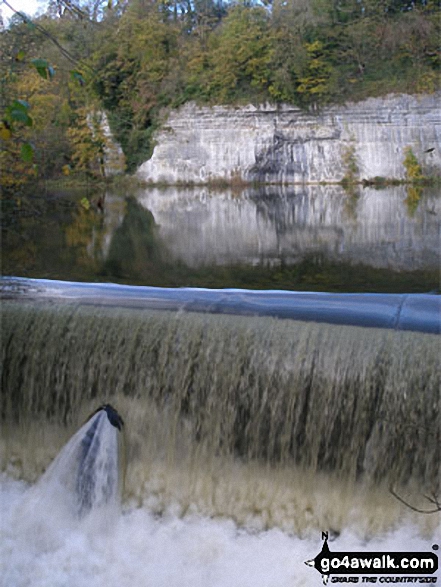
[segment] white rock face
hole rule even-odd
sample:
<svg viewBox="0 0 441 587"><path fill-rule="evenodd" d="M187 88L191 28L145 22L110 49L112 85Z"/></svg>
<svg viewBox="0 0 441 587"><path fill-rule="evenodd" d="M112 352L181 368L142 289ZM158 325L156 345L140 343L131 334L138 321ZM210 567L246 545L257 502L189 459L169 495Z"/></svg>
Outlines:
<svg viewBox="0 0 441 587"><path fill-rule="evenodd" d="M119 143L117 143L111 131L106 113L101 111L99 115L101 118L100 124L105 143L105 159L104 163L106 176L112 176L124 173L126 166L125 156Z"/></svg>
<svg viewBox="0 0 441 587"><path fill-rule="evenodd" d="M155 137L156 143L152 158L140 166L137 173L141 179L154 183L205 183L209 181L237 179L270 183L340 182L347 170L342 159L349 148L353 149L359 169L359 178L387 177L403 178L405 173L403 163L405 147L410 146L427 173L441 175L441 93L427 96L391 96L331 107L318 114L309 113L288 105L269 105L240 107L199 107L191 103L171 112L167 121Z"/></svg>

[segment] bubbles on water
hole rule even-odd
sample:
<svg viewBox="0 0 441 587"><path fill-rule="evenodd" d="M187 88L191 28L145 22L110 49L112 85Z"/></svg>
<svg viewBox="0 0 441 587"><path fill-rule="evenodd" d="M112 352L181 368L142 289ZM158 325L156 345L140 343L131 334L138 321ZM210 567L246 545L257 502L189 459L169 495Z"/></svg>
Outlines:
<svg viewBox="0 0 441 587"><path fill-rule="evenodd" d="M321 550L321 532L304 539L278 528L262 531L240 528L230 519L188 514L181 518L169 513L158 517L146 508L128 507L113 517L107 525L103 525L104 511L99 509L72 524L60 517L50 525L40 527L38 533L25 533L16 523L29 489L23 482L14 482L4 476L0 480L0 587L45 587L56 585L67 587L221 587L308 587L321 584L316 571L303 564ZM331 551L429 551L433 540L423 536L413 524L400 523L391 531L377 534L366 541L354 528L348 527L332 541ZM28 515L39 516L35 510Z"/></svg>
<svg viewBox="0 0 441 587"><path fill-rule="evenodd" d="M9 567L10 587L60 584L67 587L84 585L225 586L311 585L309 572L302 563L319 550L315 536L325 529L341 532L340 541L351 532L352 546L398 532L406 518L425 536L435 536L438 522L432 517L417 518L388 493L388 483L393 477L409 481L409 491L423 492L417 481L431 480L439 470L436 406L439 399L438 340L432 335L232 316L201 316L108 308L18 307L5 314L4 368L9 387L3 391L2 406L5 415L0 446L0 464L20 479L35 480L98 400L114 402L126 420L128 464L125 491L125 514L111 513L115 500L117 463L112 459L122 435L101 412L95 415L68 443L40 481L27 492L3 529L2 558L7 549L21 574ZM292 553L303 553L300 567L291 560Z"/></svg>
<svg viewBox="0 0 441 587"><path fill-rule="evenodd" d="M111 424L105 411L101 409L91 417L66 444L37 483L26 492L12 521L14 527L20 535L41 551L52 550L61 543L67 531L73 531L81 519L91 515L96 520L112 518L118 515L120 502L118 429ZM105 517L102 516L101 510L105 510Z"/></svg>

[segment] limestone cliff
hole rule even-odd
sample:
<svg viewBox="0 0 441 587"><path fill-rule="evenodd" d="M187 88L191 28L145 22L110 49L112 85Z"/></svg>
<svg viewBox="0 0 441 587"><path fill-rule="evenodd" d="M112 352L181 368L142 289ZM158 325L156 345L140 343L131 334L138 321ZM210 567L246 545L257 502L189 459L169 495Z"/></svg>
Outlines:
<svg viewBox="0 0 441 587"><path fill-rule="evenodd" d="M336 182L341 180L347 172L347 154L351 151L358 168L359 179L379 176L389 178L403 178L405 171L403 164L405 146L411 146L427 174L441 175L441 123L440 94L426 96L413 96L403 95L369 99L363 102L330 107L317 114L309 113L288 105L270 105L239 107L199 107L191 102L172 112L155 137L156 145L151 159L140 166L137 176L149 182L173 184L183 182L205 183L211 181L237 179L270 183Z"/></svg>
<svg viewBox="0 0 441 587"><path fill-rule="evenodd" d="M124 173L126 166L125 157L120 144L115 139L111 131L106 113L102 111L95 113L95 115L99 122L101 132L104 145L104 167L106 176L112 176Z"/></svg>

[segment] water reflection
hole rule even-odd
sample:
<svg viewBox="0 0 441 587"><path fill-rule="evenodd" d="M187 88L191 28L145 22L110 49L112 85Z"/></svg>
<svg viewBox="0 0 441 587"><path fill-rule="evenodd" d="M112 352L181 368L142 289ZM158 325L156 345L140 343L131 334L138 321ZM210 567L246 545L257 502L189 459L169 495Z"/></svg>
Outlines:
<svg viewBox="0 0 441 587"><path fill-rule="evenodd" d="M415 197L409 197L404 186L381 190L364 189L355 194L348 194L338 186L318 186L293 189L267 188L263 190L246 190L239 197L230 192L215 193L208 190L148 190L138 197L139 201L152 212L160 228L160 233L175 257L194 267L204 264L228 264L233 262L258 263L264 260L271 263L296 263L308 255L320 253L329 259L366 264L373 267L390 268L396 270L410 270L439 267L440 249L439 220L441 213L441 199L428 192L415 207Z"/></svg>
<svg viewBox="0 0 441 587"><path fill-rule="evenodd" d="M112 193L93 194L85 198L78 195L54 195L43 198L39 214L20 217L5 227L3 238L3 274L89 281L117 281L126 283L168 286L237 287L339 291L426 291L439 287L441 199L434 190L411 191L402 186L378 191L371 188L359 189L348 193L338 186L301 186L282 188L276 186L245 191L176 188L140 190L134 195Z"/></svg>
<svg viewBox="0 0 441 587"><path fill-rule="evenodd" d="M140 205L133 196L126 199L126 212L123 220L114 233L104 262L102 271L106 275L118 277L133 276L147 276L163 264L163 248L158 237L158 228L151 212Z"/></svg>

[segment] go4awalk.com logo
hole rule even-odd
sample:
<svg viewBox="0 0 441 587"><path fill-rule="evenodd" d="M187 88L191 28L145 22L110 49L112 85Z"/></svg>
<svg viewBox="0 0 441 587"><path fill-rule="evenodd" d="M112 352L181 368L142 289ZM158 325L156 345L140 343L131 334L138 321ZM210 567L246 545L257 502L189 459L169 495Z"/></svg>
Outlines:
<svg viewBox="0 0 441 587"><path fill-rule="evenodd" d="M322 536L324 543L321 551L315 558L305 562L309 566L313 567L322 575L323 583L327 584L330 578L332 583L363 583L367 585L375 583L392 585L403 584L434 584L438 581L436 575L438 568L438 556L433 552L331 552L328 543L328 533L324 532ZM437 551L438 545L432 545L432 550Z"/></svg>

